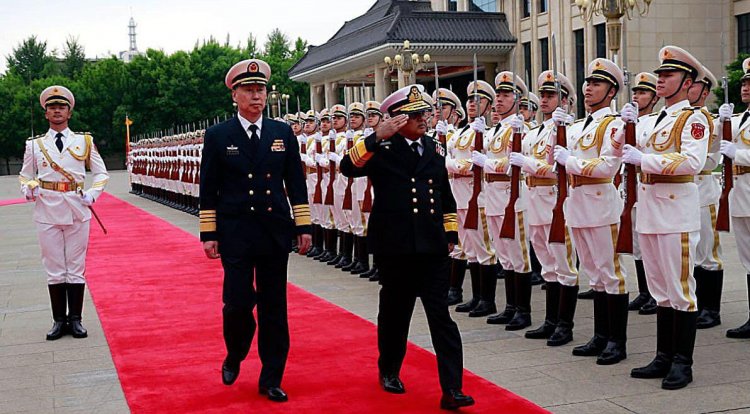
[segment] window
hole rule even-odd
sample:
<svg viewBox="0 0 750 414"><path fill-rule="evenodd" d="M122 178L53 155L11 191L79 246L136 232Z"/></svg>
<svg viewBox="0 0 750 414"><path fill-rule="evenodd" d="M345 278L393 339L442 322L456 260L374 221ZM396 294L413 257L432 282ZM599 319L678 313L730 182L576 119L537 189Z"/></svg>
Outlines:
<svg viewBox="0 0 750 414"><path fill-rule="evenodd" d="M548 0L539 0L539 6L538 13L544 13L548 11Z"/></svg>
<svg viewBox="0 0 750 414"><path fill-rule="evenodd" d="M606 30L605 23L602 23L594 26L595 31L596 47L596 58L606 58L607 56L606 34Z"/></svg>
<svg viewBox="0 0 750 414"><path fill-rule="evenodd" d="M584 81L586 68L585 63L585 49L583 28L575 31L574 32L575 62L576 68L575 85L577 85L577 89L575 92L577 95L577 113L579 118L585 114L584 99L582 88Z"/></svg>
<svg viewBox="0 0 750 414"><path fill-rule="evenodd" d="M447 11L457 11L457 0L450 0L447 2L448 6Z"/></svg>
<svg viewBox="0 0 750 414"><path fill-rule="evenodd" d="M539 40L540 51L541 57L541 71L549 70L549 56L548 39L544 38Z"/></svg>
<svg viewBox="0 0 750 414"><path fill-rule="evenodd" d="M738 53L750 53L750 13L737 16L738 44Z"/></svg>
<svg viewBox="0 0 750 414"><path fill-rule="evenodd" d="M531 14L531 1L533 0L521 0L521 8L522 8L521 12L522 18L526 18L530 16Z"/></svg>
<svg viewBox="0 0 750 414"><path fill-rule="evenodd" d="M470 11L496 12L496 0L472 0L471 2Z"/></svg>
<svg viewBox="0 0 750 414"><path fill-rule="evenodd" d="M531 42L526 42L528 43L523 43L522 48L523 46L524 60L524 65L525 71L529 76L533 76L532 69Z"/></svg>

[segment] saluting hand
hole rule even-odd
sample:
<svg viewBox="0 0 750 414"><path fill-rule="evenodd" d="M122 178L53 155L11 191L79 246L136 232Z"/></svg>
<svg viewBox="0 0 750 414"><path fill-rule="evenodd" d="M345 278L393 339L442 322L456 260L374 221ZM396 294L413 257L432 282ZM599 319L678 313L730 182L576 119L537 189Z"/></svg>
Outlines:
<svg viewBox="0 0 750 414"><path fill-rule="evenodd" d="M209 259L216 259L220 258L220 255L218 251L218 241L205 241L207 242L203 242L203 248L204 252Z"/></svg>
<svg viewBox="0 0 750 414"><path fill-rule="evenodd" d="M390 139L394 134L407 124L409 118L408 115L402 114L383 120L380 125L380 126L376 132L376 140L379 141Z"/></svg>

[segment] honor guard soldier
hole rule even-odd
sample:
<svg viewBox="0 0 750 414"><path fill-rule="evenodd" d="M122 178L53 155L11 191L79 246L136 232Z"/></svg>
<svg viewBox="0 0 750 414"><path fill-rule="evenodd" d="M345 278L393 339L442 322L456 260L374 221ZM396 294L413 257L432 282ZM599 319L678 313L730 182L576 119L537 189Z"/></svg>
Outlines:
<svg viewBox="0 0 750 414"><path fill-rule="evenodd" d="M302 124L298 113L291 113L286 115L286 121L291 128L295 136L299 136L302 132Z"/></svg>
<svg viewBox="0 0 750 414"><path fill-rule="evenodd" d="M456 307L456 312L468 312L470 317L481 317L496 313L495 295L497 280L496 260L485 213L485 191L480 191L477 198L478 212L477 229L466 229L465 223L469 210L469 202L473 195L472 151L475 147L475 137L477 132L484 134L488 132L485 121L485 116L489 115L491 106L495 98L495 90L489 83L482 81L469 83L467 88L468 102L467 106L469 115L474 120L456 133L449 143L446 161L446 167L452 178L452 190L456 201L459 220L459 239L464 253L467 259L470 272L472 291L472 299ZM474 102L477 95L478 105Z"/></svg>
<svg viewBox="0 0 750 414"><path fill-rule="evenodd" d="M371 179L367 178L365 187L361 194L361 198L357 197L360 204L363 216L363 220L364 230L361 242L364 245L361 260L367 265L367 261L369 257L368 249L366 248L367 234L367 230L370 214L372 210L373 194ZM380 108L382 103L376 101L367 101L365 105L366 123L367 127L364 132L362 139L374 132L378 129L383 119L383 114ZM370 281L379 281L379 276L377 266L377 259L373 256L373 263L370 269L360 274L360 278L366 278Z"/></svg>
<svg viewBox="0 0 750 414"><path fill-rule="evenodd" d="M646 120L658 114L653 113L653 108L659 100L656 91L657 77L651 73L647 72L641 72L634 77L636 82L632 89L633 93L633 101L638 112L638 121L636 125L636 135L638 135L638 130L643 128L646 124ZM637 200L632 214L633 230L633 256L635 264L639 294L628 305L628 310L635 311L642 315L655 314L657 309L657 305L655 299L650 294L648 286L636 230L635 231L636 223Z"/></svg>
<svg viewBox="0 0 750 414"><path fill-rule="evenodd" d="M445 136L445 142L441 144L446 154L456 146L454 140L458 137L455 120L460 118L458 114L458 110L461 106L461 100L450 90L445 88L441 88L433 93L434 107L436 123L435 124L435 138L439 140L440 135ZM463 300L463 286L467 264L467 260L460 243L457 243L450 255L450 273L448 297L448 306L460 304ZM449 180L453 189L453 179L451 173ZM440 108L442 108L442 114L439 113Z"/></svg>
<svg viewBox="0 0 750 414"><path fill-rule="evenodd" d="M353 239L353 252L350 264L340 267L342 271L350 272L352 274L358 275L369 270L369 255L367 251L365 232L366 224L363 220L363 215L361 209L361 202L364 197L364 192L367 185L367 178L363 177L352 178L350 193L345 191L344 196L352 198L347 202L352 207L345 211L351 230ZM351 146L356 145L359 141L364 139L365 119L365 109L363 104L359 102L353 102L348 107L350 128L347 132L347 152L349 149L349 141L351 138Z"/></svg>
<svg viewBox="0 0 750 414"><path fill-rule="evenodd" d="M527 213L531 244L536 252L542 267L542 276L546 283L546 309L545 320L539 328L527 331L524 337L532 339L547 339L548 346L559 346L569 343L573 338L572 332L577 301L578 288L578 272L575 266L576 255L574 246L566 226L565 244L548 243L552 220L552 212L556 202L556 193L554 187L557 183L557 176L553 165L549 163L549 154L556 141L556 126L551 114L559 107L568 108L574 105L574 87L568 78L558 72L556 80L554 71L549 70L541 73L537 81L538 89L541 96L540 107L543 117L543 123L538 127L531 129L524 138L521 153L511 153L509 161L511 165L520 166L526 175L529 199L534 201L528 204ZM557 83L559 81L561 96L557 94Z"/></svg>
<svg viewBox="0 0 750 414"><path fill-rule="evenodd" d="M334 195L332 209L335 227L338 232L338 241L339 250L337 255L326 263L336 268L340 268L350 265L352 260L354 238L348 218L343 208L344 197L348 183L348 179L339 173L340 162L347 150L347 127L348 113L347 109L344 105L339 104L332 106L331 111L333 119L331 131L328 138L330 144L332 140L335 144L335 152L328 151L328 157L335 167L335 176L334 183L332 187Z"/></svg>
<svg viewBox="0 0 750 414"><path fill-rule="evenodd" d="M206 130L200 175L200 236L205 254L211 259L221 259L224 270L223 303L223 330L227 353L222 368L222 382L227 385L233 384L239 375L241 363L247 356L256 328L253 310L258 305L258 348L262 367L259 379L259 392L273 401L282 402L289 399L281 387L289 346L286 291L288 255L292 248L292 236L298 234L299 254L305 254L310 244L310 213L297 140L289 126L263 116L266 100L266 84L271 75L270 67L263 60L249 59L235 64L227 73L225 83L238 107L238 115Z"/></svg>
<svg viewBox="0 0 750 414"><path fill-rule="evenodd" d="M616 154L622 153L623 161L640 167L641 173L638 187L637 232L649 288L657 303L657 351L655 359L649 365L631 370L631 376L637 378L662 378L662 389L681 389L692 381L693 350L695 342L697 310L693 272L700 231L700 195L694 177L703 170L707 157L710 131L708 121L699 108L691 107L688 98L689 89L696 80L703 78L702 66L690 53L676 46L666 46L659 51L661 66L654 71L658 75L657 94L665 99L665 106L657 117L648 118L636 138L636 147L624 145L624 134L615 134L612 144ZM636 120L632 111L623 111L624 122L632 122Z"/></svg>
<svg viewBox="0 0 750 414"><path fill-rule="evenodd" d="M378 319L378 339L380 384L389 393L405 393L405 388L398 376L405 356L409 325L417 296L422 299L438 363L438 371L442 393L440 405L442 409L454 409L475 404L473 398L462 394L462 344L457 326L451 318L446 302L448 283L448 254L457 240L456 206L450 191L444 158L436 153L434 141L426 137L427 117L432 108L423 100L421 85L410 85L393 93L383 101L382 110L392 115L377 130L358 143L344 158L341 165L342 173L350 177L368 176L372 181L375 194L368 235L370 251L378 257L381 288Z"/></svg>
<svg viewBox="0 0 750 414"><path fill-rule="evenodd" d="M81 325L85 286L85 264L92 213L91 206L104 190L109 178L105 165L89 133L75 133L70 130L68 124L75 106L75 97L67 87L57 85L46 88L41 94L39 99L50 128L45 134L31 138L26 142L23 165L19 177L22 192L27 200L35 202L33 213L41 249L42 264L47 274L47 281L53 318L53 326L46 336L46 340L57 340L68 332L75 338L87 338L87 330ZM87 167L93 175L93 185L87 190L83 190Z"/></svg>
<svg viewBox="0 0 750 414"><path fill-rule="evenodd" d="M320 121L321 129L320 134L316 136L315 150L314 158L317 164L317 170L319 190L315 189L319 194L320 202L313 205L313 220L316 220L322 235L322 243L319 236L318 240L320 250L314 254L309 254L308 256L325 263L333 259L337 256L337 231L333 221L332 205L325 204L330 181L330 163L328 156L330 147L329 142L329 134L332 129L331 115L328 109L323 109L320 114Z"/></svg>
<svg viewBox="0 0 750 414"><path fill-rule="evenodd" d="M510 201L511 177L508 173L510 169L508 158L512 150L512 140L517 133L522 138L528 130L520 113L520 97L526 95L528 91L524 81L512 72L505 71L498 74L495 79L495 89L496 95L494 108L498 118L498 124L484 138L484 153L476 150L472 151L472 163L483 168L485 185L483 189L488 226L495 253L504 271L504 279L506 291L506 311L488 318L487 324L506 324L505 330L521 330L531 325L531 270L529 253L528 226L525 219L526 201L526 187L521 184L518 198L515 204L514 216L508 219L514 220L514 238L504 238L500 236L506 212L506 207Z"/></svg>
<svg viewBox="0 0 750 414"><path fill-rule="evenodd" d="M697 300L698 314L696 325L697 329L707 329L721 324L720 310L723 282L723 266L722 253L719 234L716 228L718 207L722 189L720 183L713 175L713 170L721 163L720 142L717 136L717 131L722 127L704 105L713 88L718 86L716 78L706 67L702 66L703 78L697 79L688 92L688 97L691 106L698 108L708 121L708 135L709 145L707 159L702 171L695 178L695 182L698 187L701 208L700 215L701 225L700 236L696 251L694 275L696 284L695 291Z"/></svg>
<svg viewBox="0 0 750 414"><path fill-rule="evenodd" d="M734 185L729 195L731 222L731 227L735 234L739 259L745 269L747 277L748 302L750 306L750 109L732 117L733 105L729 104L722 104L719 113L721 122L731 118L732 126L732 142L722 140L720 150L723 155L734 162ZM750 104L750 57L743 61L742 69L744 73L741 79L741 98L743 103ZM728 330L726 336L730 338L750 338L750 318L746 323L737 328Z"/></svg>
<svg viewBox="0 0 750 414"><path fill-rule="evenodd" d="M314 158L316 141L319 137L319 114L314 110L309 110L304 115L302 120L303 124L302 134L298 137L299 141L302 162L304 166L306 182L308 194L308 201L311 208L311 220L313 228L312 233L312 247L308 252L316 250L317 243L322 243L322 239L318 231L316 216L313 211L316 207L313 202L317 181L317 164Z"/></svg>
<svg viewBox="0 0 750 414"><path fill-rule="evenodd" d="M573 354L579 356L597 356L597 364L604 365L615 364L626 358L626 346L628 293L625 282L626 276L620 256L615 250L623 201L613 183L613 177L620 170L621 159L612 152L611 138L622 126L622 122L610 108L611 102L623 85L623 72L612 61L600 58L593 61L588 65L585 93L586 105L591 108L591 113L584 119L577 121L567 132L567 149L559 145L555 146L554 157L556 162L565 166L569 176L570 191L565 204L565 217L577 249L582 273L588 275L594 293L594 335L587 344L574 348ZM564 109L558 107L552 115L557 124L565 123L570 117Z"/></svg>
<svg viewBox="0 0 750 414"><path fill-rule="evenodd" d="M539 109L540 104L540 100L538 96L532 92L528 92L528 96L523 96L520 101L520 111L523 116L525 121L529 124L530 128L534 128L538 125L537 118L537 113Z"/></svg>

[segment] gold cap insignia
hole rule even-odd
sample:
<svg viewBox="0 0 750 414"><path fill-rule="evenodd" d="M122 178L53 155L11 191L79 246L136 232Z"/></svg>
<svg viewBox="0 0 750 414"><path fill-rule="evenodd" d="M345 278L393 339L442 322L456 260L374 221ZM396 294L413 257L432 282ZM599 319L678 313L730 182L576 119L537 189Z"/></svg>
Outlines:
<svg viewBox="0 0 750 414"><path fill-rule="evenodd" d="M413 86L410 90L408 97L409 102L414 102L422 100L422 96L417 87Z"/></svg>
<svg viewBox="0 0 750 414"><path fill-rule="evenodd" d="M667 49L667 50L664 51L663 55L663 59L673 59L674 57L674 56L671 52L671 51Z"/></svg>
<svg viewBox="0 0 750 414"><path fill-rule="evenodd" d="M255 62L251 62L248 68L248 71L251 72L258 72L258 64Z"/></svg>

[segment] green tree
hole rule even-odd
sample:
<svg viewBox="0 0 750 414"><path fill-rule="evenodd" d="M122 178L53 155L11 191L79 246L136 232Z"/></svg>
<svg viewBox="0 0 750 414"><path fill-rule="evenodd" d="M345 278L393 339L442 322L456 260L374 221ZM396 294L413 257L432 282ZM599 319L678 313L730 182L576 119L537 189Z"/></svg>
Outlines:
<svg viewBox="0 0 750 414"><path fill-rule="evenodd" d="M63 52L62 70L62 74L74 80L81 72L86 63L84 48L78 41L78 39L70 35L66 40Z"/></svg>
<svg viewBox="0 0 750 414"><path fill-rule="evenodd" d="M38 41L36 35L33 35L23 41L7 57L8 68L9 72L18 75L28 84L33 80L49 76L55 74L57 70L54 57L47 52L47 42Z"/></svg>

